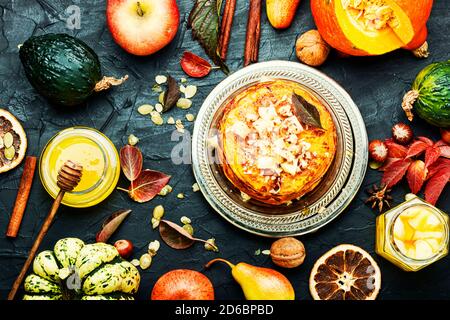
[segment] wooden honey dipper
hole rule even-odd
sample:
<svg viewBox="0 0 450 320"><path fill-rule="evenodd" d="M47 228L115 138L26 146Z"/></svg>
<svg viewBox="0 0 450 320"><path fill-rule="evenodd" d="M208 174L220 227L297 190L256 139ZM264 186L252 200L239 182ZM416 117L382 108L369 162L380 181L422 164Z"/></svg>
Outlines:
<svg viewBox="0 0 450 320"><path fill-rule="evenodd" d="M13 300L30 266L33 261L37 251L51 224L56 214L62 200L66 192L70 192L77 186L81 179L82 173L82 166L69 160L64 163L64 165L59 170L57 178L57 186L61 189L55 199L50 211L42 226L40 231L31 249L27 259L24 264L20 273L16 279L8 296L8 300Z"/></svg>

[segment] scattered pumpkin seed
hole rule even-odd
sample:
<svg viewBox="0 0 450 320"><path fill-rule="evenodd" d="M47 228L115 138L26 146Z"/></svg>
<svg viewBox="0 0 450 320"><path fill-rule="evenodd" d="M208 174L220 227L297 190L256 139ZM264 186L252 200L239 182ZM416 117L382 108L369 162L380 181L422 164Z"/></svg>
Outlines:
<svg viewBox="0 0 450 320"><path fill-rule="evenodd" d="M151 223L152 221L152 229L154 229L158 228L159 224L160 224L160 220L155 218L152 218Z"/></svg>
<svg viewBox="0 0 450 320"><path fill-rule="evenodd" d="M198 192L200 189L198 183L194 183L192 186L193 192Z"/></svg>
<svg viewBox="0 0 450 320"><path fill-rule="evenodd" d="M262 254L265 255L270 255L270 250L265 250L261 251Z"/></svg>
<svg viewBox="0 0 450 320"><path fill-rule="evenodd" d="M156 111L152 111L150 114L151 117L157 117L162 115L157 111L155 110Z"/></svg>
<svg viewBox="0 0 450 320"><path fill-rule="evenodd" d="M166 83L167 81L167 77L163 75L157 75L155 78L156 83L160 85Z"/></svg>
<svg viewBox="0 0 450 320"><path fill-rule="evenodd" d="M185 93L186 87L187 86L182 85L181 84L179 89L181 93Z"/></svg>
<svg viewBox="0 0 450 320"><path fill-rule="evenodd" d="M141 256L139 261L140 265L140 267L144 270L148 269L150 266L152 262L152 258L150 254L146 253Z"/></svg>
<svg viewBox="0 0 450 320"><path fill-rule="evenodd" d="M208 251L210 251L219 252L218 247L217 247L215 242L215 238L210 238L212 239L208 239L204 245L204 248Z"/></svg>
<svg viewBox="0 0 450 320"><path fill-rule="evenodd" d="M167 194L171 193L173 189L172 188L170 185L165 185L167 186L164 186L161 190L158 195L162 196L166 196Z"/></svg>
<svg viewBox="0 0 450 320"><path fill-rule="evenodd" d="M15 150L14 146L10 146L12 147L5 148L4 151L5 158L8 160L12 160L14 158L15 154Z"/></svg>
<svg viewBox="0 0 450 320"><path fill-rule="evenodd" d="M4 147L6 148L10 148L13 144L13 135L9 132L8 132L4 135L3 139Z"/></svg>
<svg viewBox="0 0 450 320"><path fill-rule="evenodd" d="M175 119L173 117L169 117L167 121L167 124L175 124Z"/></svg>
<svg viewBox="0 0 450 320"><path fill-rule="evenodd" d="M165 92L161 92L159 96L158 100L160 104L164 105L164 102Z"/></svg>
<svg viewBox="0 0 450 320"><path fill-rule="evenodd" d="M137 267L141 264L140 263L138 259L132 259L130 263L134 266Z"/></svg>
<svg viewBox="0 0 450 320"><path fill-rule="evenodd" d="M139 107L138 108L138 112L142 115L147 115L151 113L154 109L154 107L152 105L148 104L144 104Z"/></svg>
<svg viewBox="0 0 450 320"><path fill-rule="evenodd" d="M164 121L160 114L156 115L155 115L151 117L152 122L157 125L161 125L165 122Z"/></svg>
<svg viewBox="0 0 450 320"><path fill-rule="evenodd" d="M0 149L4 147L4 144L3 139L4 138L0 137Z"/></svg>
<svg viewBox="0 0 450 320"><path fill-rule="evenodd" d="M157 240L155 240L150 242L148 248L148 252L152 257L155 256L160 247L160 242Z"/></svg>
<svg viewBox="0 0 450 320"><path fill-rule="evenodd" d="M153 218L160 220L163 216L165 211L163 206L161 205L156 206L153 210Z"/></svg>
<svg viewBox="0 0 450 320"><path fill-rule="evenodd" d="M177 102L177 107L183 109L189 109L192 105L192 101L186 98L180 98Z"/></svg>
<svg viewBox="0 0 450 320"><path fill-rule="evenodd" d="M134 134L130 134L128 138L128 144L132 146L134 146L139 142L139 138L137 138Z"/></svg>
<svg viewBox="0 0 450 320"><path fill-rule="evenodd" d="M193 85L188 85L185 89L184 95L185 93L185 98L189 99L195 96L197 92L197 87Z"/></svg>
<svg viewBox="0 0 450 320"><path fill-rule="evenodd" d="M185 224L184 226L183 224L183 229L187 232L192 236L194 234L194 230L191 224Z"/></svg>
<svg viewBox="0 0 450 320"><path fill-rule="evenodd" d="M177 193L177 198L182 199L184 199L184 194L183 193L179 193L178 195Z"/></svg>
<svg viewBox="0 0 450 320"><path fill-rule="evenodd" d="M256 251L255 249L254 255L259 256L261 253L261 249L257 249Z"/></svg>
<svg viewBox="0 0 450 320"><path fill-rule="evenodd" d="M189 113L190 114L186 114L186 116L185 116L187 120L187 121L191 122L195 120L195 116L194 115Z"/></svg>
<svg viewBox="0 0 450 320"><path fill-rule="evenodd" d="M180 220L182 224L191 224L191 219L185 216L182 216Z"/></svg>
<svg viewBox="0 0 450 320"><path fill-rule="evenodd" d="M152 87L152 91L158 93L162 92L163 91L161 86L157 84L156 84Z"/></svg>
<svg viewBox="0 0 450 320"><path fill-rule="evenodd" d="M175 125L178 132L183 133L184 133L184 126L181 120L179 119L175 121Z"/></svg>
<svg viewBox="0 0 450 320"><path fill-rule="evenodd" d="M155 110L159 113L163 112L163 105L159 103L158 102L155 106Z"/></svg>
<svg viewBox="0 0 450 320"><path fill-rule="evenodd" d="M180 79L181 83L186 83L187 81L187 79L183 77L183 78Z"/></svg>

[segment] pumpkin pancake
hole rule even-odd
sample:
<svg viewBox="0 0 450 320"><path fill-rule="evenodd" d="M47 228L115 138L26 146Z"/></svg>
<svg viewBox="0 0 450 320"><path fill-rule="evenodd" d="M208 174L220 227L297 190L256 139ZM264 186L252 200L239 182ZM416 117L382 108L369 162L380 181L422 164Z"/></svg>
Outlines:
<svg viewBox="0 0 450 320"><path fill-rule="evenodd" d="M251 198L267 204L278 205L300 198L318 185L332 163L336 150L336 129L330 114L324 105L297 83L286 80L273 80L252 85L227 102L222 117L219 121L219 150L218 155L225 175L234 186Z"/></svg>

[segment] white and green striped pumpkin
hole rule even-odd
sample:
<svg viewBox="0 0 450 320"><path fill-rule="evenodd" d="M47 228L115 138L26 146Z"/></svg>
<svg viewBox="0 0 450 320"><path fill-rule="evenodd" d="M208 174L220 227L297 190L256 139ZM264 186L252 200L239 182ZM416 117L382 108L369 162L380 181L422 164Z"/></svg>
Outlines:
<svg viewBox="0 0 450 320"><path fill-rule="evenodd" d="M70 299L93 300L132 300L139 287L140 275L136 267L120 258L118 251L114 246L105 243L85 244L82 240L75 238L63 238L56 243L53 251L47 250L38 254L33 263L33 273L26 278L24 284L25 291L24 300L55 300Z"/></svg>

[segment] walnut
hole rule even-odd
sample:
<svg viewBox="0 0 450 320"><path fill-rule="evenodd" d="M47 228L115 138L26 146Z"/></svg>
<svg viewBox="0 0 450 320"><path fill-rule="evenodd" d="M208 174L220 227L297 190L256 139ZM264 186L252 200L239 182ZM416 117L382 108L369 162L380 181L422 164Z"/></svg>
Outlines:
<svg viewBox="0 0 450 320"><path fill-rule="evenodd" d="M284 268L294 268L301 265L304 261L306 255L305 248L302 242L296 239L291 237L282 238L274 242L271 247L270 252L271 258L274 264Z"/></svg>
<svg viewBox="0 0 450 320"><path fill-rule="evenodd" d="M329 45L323 40L321 36L317 30L310 30L301 35L297 40L296 45L296 54L299 60L308 65L313 66L319 66L324 63L327 58L330 51Z"/></svg>

